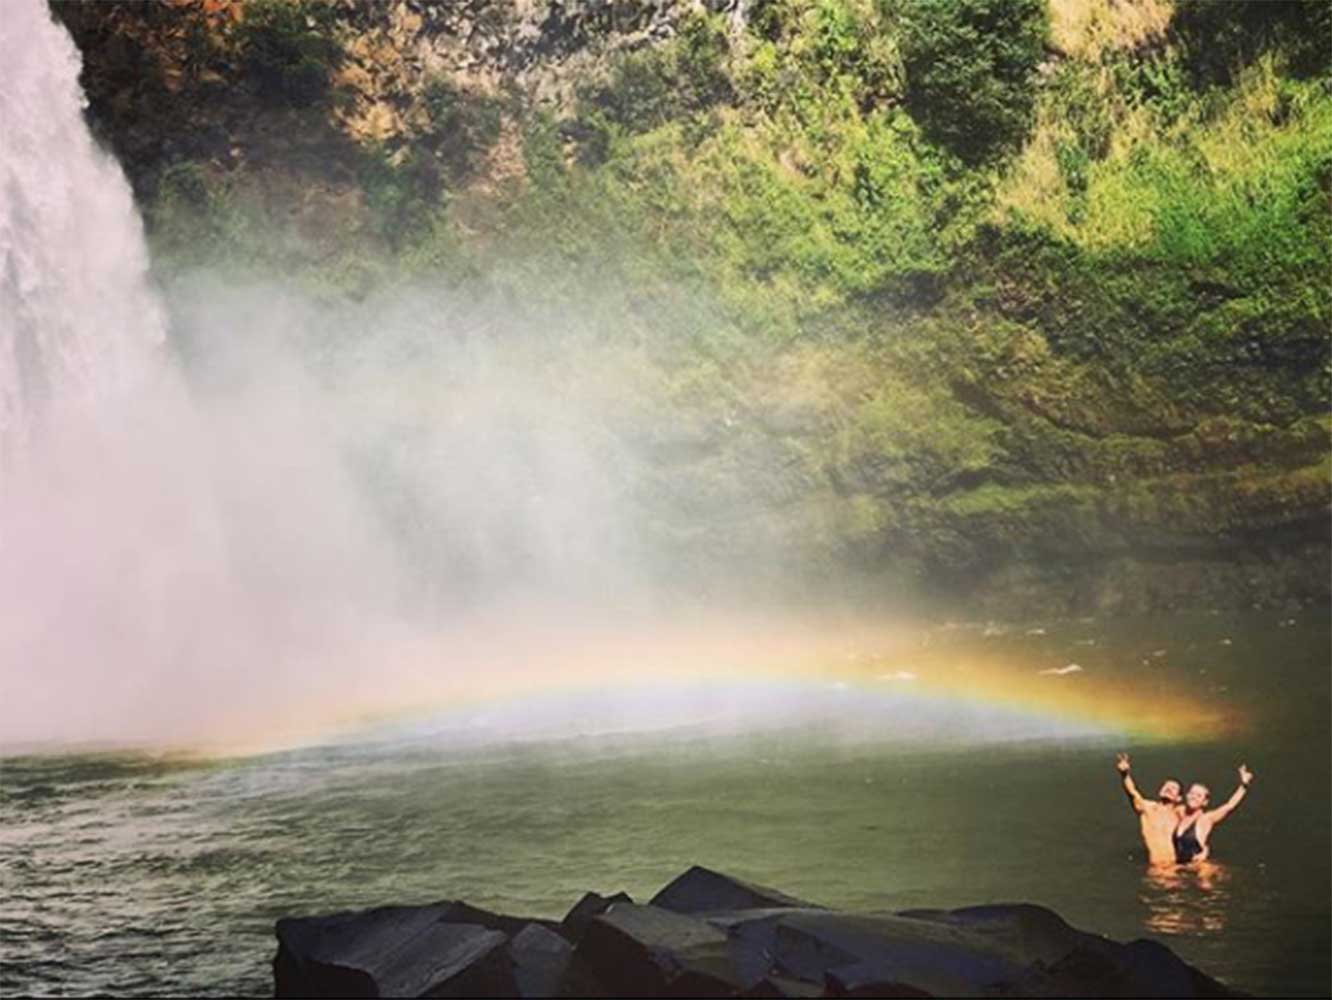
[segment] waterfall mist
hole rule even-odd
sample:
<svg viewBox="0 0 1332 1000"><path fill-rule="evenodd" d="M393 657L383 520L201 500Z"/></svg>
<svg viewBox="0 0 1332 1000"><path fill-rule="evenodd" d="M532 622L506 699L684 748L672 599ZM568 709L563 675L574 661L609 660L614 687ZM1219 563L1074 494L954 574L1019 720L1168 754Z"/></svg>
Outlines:
<svg viewBox="0 0 1332 1000"><path fill-rule="evenodd" d="M273 286L233 286L201 276L172 286L171 322L150 280L142 226L120 167L95 146L82 119L78 52L39 0L25 0L9 9L0 40L0 116L7 138L0 150L0 602L0 729L7 742L261 740L352 712L382 711L431 692L457 694L468 671L494 670L498 656L468 658L454 632L484 616L501 642L540 621L562 622L576 605L623 610L642 604L631 526L624 519L611 439L590 412L600 401L560 381L561 364L532 332L519 334L499 311L419 289L335 311Z"/></svg>
<svg viewBox="0 0 1332 1000"><path fill-rule="evenodd" d="M468 695L511 663L528 670L560 644L586 645L586 633L644 621L654 592L630 511L622 443L606 429L604 399L570 386L560 361L492 309L420 290L332 310L277 287L229 284L202 277L172 286L170 310L179 357L158 350L133 388L73 413L47 417L21 471L7 475L0 580L7 612L0 639L5 685L3 730L10 740L257 742L293 737L339 719ZM602 369L593 378L606 387L617 381Z"/></svg>
<svg viewBox="0 0 1332 1000"><path fill-rule="evenodd" d="M576 315L538 315L441 287L395 286L362 301L329 303L277 283L197 271L154 288L141 223L120 167L94 144L82 119L78 52L40 0L21 0L0 28L0 115L7 138L0 151L0 728L4 745L95 743L265 746L318 734L341 722L571 683L585 687L688 674L695 681L743 665L845 650L846 630L761 613L744 620L727 599L770 568L725 551L706 553L717 572L700 586L697 542L680 538L680 525L712 518L755 548L730 483L751 474L761 490L769 457L680 488L656 459L671 448L697 448L697 429L677 429L659 353L649 346L601 337ZM691 721L715 694L693 692L677 715Z"/></svg>

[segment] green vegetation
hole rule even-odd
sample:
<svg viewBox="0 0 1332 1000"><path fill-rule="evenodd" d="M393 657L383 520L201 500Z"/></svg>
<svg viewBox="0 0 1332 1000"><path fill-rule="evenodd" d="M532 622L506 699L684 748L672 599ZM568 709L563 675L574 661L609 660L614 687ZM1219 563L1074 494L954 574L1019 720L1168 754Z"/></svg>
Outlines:
<svg viewBox="0 0 1332 1000"><path fill-rule="evenodd" d="M1277 55L1286 62L1288 70L1297 77L1326 77L1332 58L1332 7L1325 3L1294 0L1233 0L1224 5L1202 2L1180 4L1176 21L1176 28L1185 61L1197 84L1230 83L1240 69L1267 55Z"/></svg>
<svg viewBox="0 0 1332 1000"><path fill-rule="evenodd" d="M455 85L447 77L439 76L430 80L424 89L423 102L428 124L421 134L422 143L439 158L454 179L465 177L475 171L485 154L499 138L501 126L501 102L489 96L469 94Z"/></svg>
<svg viewBox="0 0 1332 1000"><path fill-rule="evenodd" d="M308 0L257 0L246 5L243 17L235 28L233 42L240 53L244 68L262 100L299 107L315 104L328 95L331 72L339 56L339 47L331 37L332 9L329 5Z"/></svg>
<svg viewBox="0 0 1332 1000"><path fill-rule="evenodd" d="M1044 0L911 0L905 12L904 52L910 105L928 134L967 161L980 161L1018 146L1027 134L1037 99L1034 77L1041 61L1048 28Z"/></svg>
<svg viewBox="0 0 1332 1000"><path fill-rule="evenodd" d="M1100 0L765 0L741 27L714 16L690 15L670 40L606 56L563 103L535 108L438 73L382 101L408 123L387 139L332 140L329 115L354 97L336 75L351 29L331 7L259 2L230 36L239 65L292 132L291 144L254 167L203 155L154 164L149 232L163 270L221 262L288 276L328 295L359 295L393 281L477 282L519 310L572 313L597 342L642 355L652 423L733 428L702 433L650 481L661 524L700 517L685 495L734 496L764 512L748 529L837 563L875 553L961 577L1036 553L1119 552L1133 536L1228 539L1236 532L1294 525L1317 534L1327 500L1328 411L1332 395L1332 83L1324 3L1161 3L1159 18ZM295 229L274 222L296 203L334 222ZM771 474L754 456L776 456L783 473Z"/></svg>
<svg viewBox="0 0 1332 1000"><path fill-rule="evenodd" d="M675 44L629 53L618 60L604 81L587 83L578 88L578 127L593 140L594 149L604 152L612 132L643 132L666 124L674 119L702 112L732 97L731 83L724 66L729 55L729 41L715 20L697 14L682 23ZM597 155L584 156L587 161L598 162Z"/></svg>

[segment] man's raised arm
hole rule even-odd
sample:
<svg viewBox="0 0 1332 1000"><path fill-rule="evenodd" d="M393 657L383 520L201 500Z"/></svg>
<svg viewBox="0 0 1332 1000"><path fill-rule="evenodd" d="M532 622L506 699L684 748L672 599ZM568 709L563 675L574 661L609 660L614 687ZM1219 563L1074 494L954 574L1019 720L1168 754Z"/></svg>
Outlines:
<svg viewBox="0 0 1332 1000"><path fill-rule="evenodd" d="M1120 772L1123 788L1135 813L1144 813L1145 805L1145 800L1137 788L1131 774L1131 765L1128 753L1119 752L1116 759L1116 769Z"/></svg>
<svg viewBox="0 0 1332 1000"><path fill-rule="evenodd" d="M1225 803L1208 813L1209 817L1213 823L1219 822L1230 814L1246 796L1248 787L1254 776L1244 763L1238 767L1239 784L1235 791Z"/></svg>

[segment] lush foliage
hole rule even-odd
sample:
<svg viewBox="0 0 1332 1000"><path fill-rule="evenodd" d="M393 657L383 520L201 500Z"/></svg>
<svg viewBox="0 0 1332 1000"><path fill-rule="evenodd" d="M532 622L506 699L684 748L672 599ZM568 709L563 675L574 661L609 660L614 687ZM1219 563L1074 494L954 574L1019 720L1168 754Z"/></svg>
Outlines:
<svg viewBox="0 0 1332 1000"><path fill-rule="evenodd" d="M671 46L635 51L619 57L604 80L586 83L578 88L578 113L569 130L579 141L581 162L591 166L605 161L615 136L652 130L679 118L694 118L732 97L731 81L724 67L729 56L729 41L717 22L699 14L682 23L678 40Z"/></svg>
<svg viewBox="0 0 1332 1000"><path fill-rule="evenodd" d="M462 177L474 171L480 160L499 138L501 124L501 104L497 99L483 94L470 94L456 86L448 78L440 76L431 80L424 89L423 102L429 125L422 131L422 138L454 177Z"/></svg>
<svg viewBox="0 0 1332 1000"><path fill-rule="evenodd" d="M1043 0L914 0L906 6L904 46L909 98L913 110L930 136L969 161L980 161L1018 146L1028 132L1036 102L1034 76L1042 58L1048 23Z"/></svg>
<svg viewBox="0 0 1332 1000"><path fill-rule="evenodd" d="M331 69L340 51L330 36L331 8L325 4L279 0L260 0L245 6L242 19L235 29L234 41L240 52L243 64L261 97L268 101L296 106L306 106L322 100L328 94Z"/></svg>
<svg viewBox="0 0 1332 1000"><path fill-rule="evenodd" d="M335 145L323 107L302 111L308 132L284 148L286 175L187 158L159 166L148 218L162 268L220 261L292 275L329 295L357 294L392 280L477 281L521 310L563 309L601 342L644 354L655 401L646 423L739 429L699 432L698 461L679 460L644 492L659 507L686 493L742 497L762 514L748 527L842 560L878 552L961 577L1006 556L1057 547L1111 552L1127 544L1117 524L1200 537L1306 520L1326 502L1332 306L1332 96L1326 48L1311 44L1328 25L1320 4L1180 4L1157 35L1115 34L1126 7L1087 0L1102 24L1099 45L1055 56L1045 50L1049 14L1040 0L769 0L754 4L743 30L703 14L683 21L673 39L610 58L566 106L534 109L437 76L419 90L410 132L394 141ZM262 4L248 10L239 52L270 103L300 104L305 60L322 61L329 88L337 50L318 18L291 20ZM323 197L334 224L301 232L275 225L273 208ZM511 175L490 176L500 153L518 160Z"/></svg>
<svg viewBox="0 0 1332 1000"><path fill-rule="evenodd" d="M1292 72L1299 76L1326 74L1332 62L1332 5L1304 0L1232 0L1223 4L1196 1L1179 5L1177 28L1188 65L1198 83L1232 82L1237 71L1267 53L1278 52L1287 60Z"/></svg>

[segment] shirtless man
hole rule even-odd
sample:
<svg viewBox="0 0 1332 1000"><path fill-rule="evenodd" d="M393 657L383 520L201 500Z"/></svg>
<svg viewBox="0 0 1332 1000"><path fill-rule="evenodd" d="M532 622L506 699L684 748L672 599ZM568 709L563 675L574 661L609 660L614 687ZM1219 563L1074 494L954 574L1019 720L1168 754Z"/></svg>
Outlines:
<svg viewBox="0 0 1332 1000"><path fill-rule="evenodd" d="M1244 763L1238 767L1239 785L1229 799L1216 809L1208 810L1210 791L1204 784L1196 783L1189 788L1185 801L1185 810L1172 836L1176 862L1180 863L1201 862L1209 857L1208 839L1215 825L1227 817L1246 796L1248 787L1254 776Z"/></svg>
<svg viewBox="0 0 1332 1000"><path fill-rule="evenodd" d="M1121 776L1123 787L1132 807L1139 817L1141 834L1147 852L1149 865L1174 865L1177 853L1172 837L1185 811L1181 798L1181 785L1177 780L1168 779L1161 785L1155 801L1146 799L1139 791L1130 773L1131 766L1128 753L1117 754L1116 767Z"/></svg>

